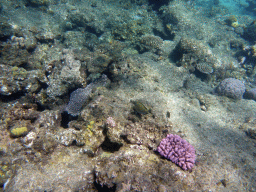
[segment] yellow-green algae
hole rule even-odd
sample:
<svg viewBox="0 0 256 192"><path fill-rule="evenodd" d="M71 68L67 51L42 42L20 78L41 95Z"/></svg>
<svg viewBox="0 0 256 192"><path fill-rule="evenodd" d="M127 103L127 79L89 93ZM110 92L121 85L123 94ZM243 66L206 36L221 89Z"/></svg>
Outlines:
<svg viewBox="0 0 256 192"><path fill-rule="evenodd" d="M81 135L81 139L86 147L88 149L92 151L94 153L104 140L105 138L103 134L102 126L102 122L96 122L92 120L93 121L89 121L88 125L86 127L82 132Z"/></svg>
<svg viewBox="0 0 256 192"><path fill-rule="evenodd" d="M24 126L25 127L18 127L11 129L11 131L10 132L12 137L18 137L23 136L28 132L28 128Z"/></svg>
<svg viewBox="0 0 256 192"><path fill-rule="evenodd" d="M4 185L4 184L8 179L9 178L10 178L13 172L11 169L13 169L9 166L4 164L0 164L0 186ZM1 188L0 190L1 192Z"/></svg>
<svg viewBox="0 0 256 192"><path fill-rule="evenodd" d="M90 129L90 131L93 127L95 123L95 121L90 121L88 125L87 124L87 129Z"/></svg>

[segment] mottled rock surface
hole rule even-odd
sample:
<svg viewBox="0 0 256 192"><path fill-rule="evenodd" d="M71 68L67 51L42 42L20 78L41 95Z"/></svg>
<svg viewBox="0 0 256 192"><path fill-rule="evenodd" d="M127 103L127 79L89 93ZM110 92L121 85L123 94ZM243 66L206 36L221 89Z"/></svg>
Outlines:
<svg viewBox="0 0 256 192"><path fill-rule="evenodd" d="M255 178L255 128L256 104L254 100L241 96L246 87L248 93L255 85L255 60L256 46L252 44L254 23L251 16L236 15L237 23L225 23L229 16L228 9L218 5L217 1L207 3L207 7L202 7L203 1L177 1L90 0L86 1L75 0L69 1L43 0L15 0L0 2L0 162L0 191L114 191L118 192L131 191L256 191ZM171 161L161 156L157 150L161 140L170 134L177 135L194 146L196 159L191 170L184 170ZM245 83L240 86L225 84L221 92L238 100L217 96L211 92L222 80L227 78L238 79ZM93 86L85 96L78 94L72 97L72 92L88 86L104 74L108 79L106 86ZM72 117L72 110L65 111L70 99L79 107L74 108L78 115ZM249 35L250 43L243 33ZM254 1L249 1L252 8Z"/></svg>

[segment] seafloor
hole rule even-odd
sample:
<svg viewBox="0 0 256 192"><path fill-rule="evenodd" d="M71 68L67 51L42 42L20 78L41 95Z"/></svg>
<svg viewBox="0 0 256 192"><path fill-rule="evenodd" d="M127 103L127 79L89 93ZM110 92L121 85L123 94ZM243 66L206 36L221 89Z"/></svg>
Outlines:
<svg viewBox="0 0 256 192"><path fill-rule="evenodd" d="M254 0L242 1L235 1L240 11L234 13L218 0L210 1L165 0L159 1L147 0L13 0L0 0L0 116L0 191L13 192L56 192L109 191L113 192L136 191L151 192L194 191L205 192L256 191L256 90L256 23L255 16L256 4ZM193 145L196 151L196 161L192 170L184 170L171 161L161 157L157 150L159 143L168 134L176 134ZM235 82L226 90L218 92L216 88L225 78L237 78L242 86L238 86Z"/></svg>

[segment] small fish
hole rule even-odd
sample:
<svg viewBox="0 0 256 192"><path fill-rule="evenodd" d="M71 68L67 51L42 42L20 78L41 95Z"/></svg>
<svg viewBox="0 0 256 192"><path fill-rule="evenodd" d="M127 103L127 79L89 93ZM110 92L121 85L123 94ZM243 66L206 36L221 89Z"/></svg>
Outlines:
<svg viewBox="0 0 256 192"><path fill-rule="evenodd" d="M138 101L130 101L134 104L133 108L136 113L143 115L150 113L150 111L142 102Z"/></svg>

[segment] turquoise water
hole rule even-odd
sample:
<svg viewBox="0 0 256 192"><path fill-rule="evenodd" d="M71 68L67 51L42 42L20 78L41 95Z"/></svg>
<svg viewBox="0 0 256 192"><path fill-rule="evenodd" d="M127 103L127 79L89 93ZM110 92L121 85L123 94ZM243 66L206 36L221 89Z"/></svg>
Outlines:
<svg viewBox="0 0 256 192"><path fill-rule="evenodd" d="M249 15L255 18L255 11L256 5L254 1L250 0L221 0L207 1L209 0L204 1L198 0L194 0L196 1L190 1L188 2L195 3L198 7L200 6L204 8L213 8L220 7L227 10L230 14L239 15Z"/></svg>

